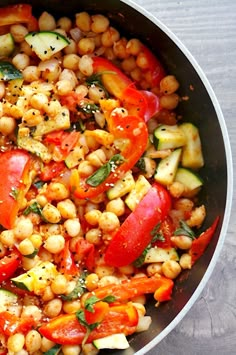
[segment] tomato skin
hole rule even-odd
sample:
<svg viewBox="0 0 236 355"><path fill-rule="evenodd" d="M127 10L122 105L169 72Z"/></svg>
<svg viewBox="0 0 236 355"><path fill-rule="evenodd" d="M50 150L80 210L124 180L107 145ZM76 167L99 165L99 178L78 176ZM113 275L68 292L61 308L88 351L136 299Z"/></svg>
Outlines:
<svg viewBox="0 0 236 355"><path fill-rule="evenodd" d="M7 311L2 311L4 312L0 312L0 334L3 334L7 336L11 336L11 335L19 332L25 334L35 326L36 326L35 322L33 318L33 317L28 316L27 318L20 318L17 316Z"/></svg>
<svg viewBox="0 0 236 355"><path fill-rule="evenodd" d="M78 274L79 270L77 267L73 258L73 256L69 248L70 242L68 239L65 244L65 246L63 250L60 254L61 260L60 264L59 271L60 272L65 275L70 277L70 278Z"/></svg>
<svg viewBox="0 0 236 355"><path fill-rule="evenodd" d="M160 102L158 96L153 93L150 91L145 90L141 90L140 92L146 101L147 102L147 106L143 117L144 117L145 122L149 122L147 121L151 118L160 111Z"/></svg>
<svg viewBox="0 0 236 355"><path fill-rule="evenodd" d="M111 307L98 327L92 330L86 342L90 344L93 340L114 334L122 332L126 335L129 335L135 332L138 321L138 314L136 308L131 304L124 305ZM40 333L48 339L59 344L66 345L72 345L76 344L78 345L82 343L86 334L86 329L77 319L75 314L65 314L52 319L46 324L42 326L38 329Z"/></svg>
<svg viewBox="0 0 236 355"><path fill-rule="evenodd" d="M18 249L14 249L10 254L5 256L1 259L0 260L0 282L2 282L9 279L14 273L20 265L21 263L21 254L16 250Z"/></svg>
<svg viewBox="0 0 236 355"><path fill-rule="evenodd" d="M154 243L154 247L155 246L162 248L169 248L172 246L171 239L175 230L176 229L172 220L170 216L166 216L166 217L161 223L159 230L162 235L163 235L164 239L163 241L159 240Z"/></svg>
<svg viewBox="0 0 236 355"><path fill-rule="evenodd" d="M22 150L16 149L17 150L6 151L0 155L0 166L5 168L0 170L0 223L4 228L8 229L12 229L18 212L22 196L27 184L27 175L30 168L30 155L26 152ZM16 192L16 196L12 196L14 192Z"/></svg>
<svg viewBox="0 0 236 355"><path fill-rule="evenodd" d="M150 49L143 45L141 51L144 56L145 56L146 60L148 63L148 67L147 72L150 72L151 74L151 83L153 87L158 86L161 80L166 74L164 68L161 63L151 51Z"/></svg>
<svg viewBox="0 0 236 355"><path fill-rule="evenodd" d="M191 264L193 265L202 255L209 244L213 236L219 222L220 217L218 216L217 216L213 223L206 231L202 232L198 238L193 240L192 245L189 252L191 256Z"/></svg>
<svg viewBox="0 0 236 355"><path fill-rule="evenodd" d="M49 163L44 165L44 166L42 169L42 170L39 175L40 179L44 182L49 181L59 176L65 169L66 168L64 162L58 162L52 161Z"/></svg>
<svg viewBox="0 0 236 355"><path fill-rule="evenodd" d="M155 182L146 195L141 201L137 207L127 218L113 237L105 253L104 258L106 264L112 266L119 267L128 265L136 260L151 241L152 237L151 232L156 225L160 222L163 221L170 209L171 205L171 199L169 194L165 188Z"/></svg>

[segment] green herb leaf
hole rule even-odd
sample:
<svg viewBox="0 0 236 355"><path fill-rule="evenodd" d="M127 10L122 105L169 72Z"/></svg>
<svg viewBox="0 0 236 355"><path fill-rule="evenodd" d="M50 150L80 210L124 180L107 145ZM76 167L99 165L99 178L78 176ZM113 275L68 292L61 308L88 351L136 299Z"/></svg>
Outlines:
<svg viewBox="0 0 236 355"><path fill-rule="evenodd" d="M57 344L55 345L47 351L42 354L46 355L57 355L59 352L61 348L61 344Z"/></svg>
<svg viewBox="0 0 236 355"><path fill-rule="evenodd" d="M122 155L118 154L116 154L105 164L102 166L97 170L90 176L87 178L86 183L91 186L94 187L98 186L99 185L108 177L111 172L114 172L118 165L122 164L124 162L124 158Z"/></svg>
<svg viewBox="0 0 236 355"><path fill-rule="evenodd" d="M37 202L34 202L34 203L30 205L24 210L23 215L27 216L28 215L32 212L33 213L37 214L41 216L42 212L42 210L40 206Z"/></svg>
<svg viewBox="0 0 236 355"><path fill-rule="evenodd" d="M143 266L145 259L149 249L151 248L151 247L150 243L147 248L145 248L141 255L133 262L133 265L137 268L139 268Z"/></svg>
<svg viewBox="0 0 236 355"><path fill-rule="evenodd" d="M26 257L30 259L32 259L37 255L38 251L38 249L35 249L33 253L26 255L23 256Z"/></svg>
<svg viewBox="0 0 236 355"><path fill-rule="evenodd" d="M116 297L112 295L109 295L105 297L101 300L108 303L112 303L116 301Z"/></svg>
<svg viewBox="0 0 236 355"><path fill-rule="evenodd" d="M33 186L34 186L38 189L42 188L42 186L46 183L40 180L39 180L35 182L34 181Z"/></svg>
<svg viewBox="0 0 236 355"><path fill-rule="evenodd" d="M174 235L178 236L182 235L190 237L191 239L195 239L196 237L196 236L193 230L189 227L185 221L181 220L179 224L180 224L180 228L176 229L174 233Z"/></svg>
<svg viewBox="0 0 236 355"><path fill-rule="evenodd" d="M164 236L160 230L161 223L158 223L153 229L150 234L151 234L152 238L153 236L151 243L153 243L157 241L165 241L165 237Z"/></svg>
<svg viewBox="0 0 236 355"><path fill-rule="evenodd" d="M76 312L76 316L80 323L88 329L90 330L90 331L95 329L100 323L98 322L90 324L88 324L85 318L85 314L83 310L81 309Z"/></svg>
<svg viewBox="0 0 236 355"><path fill-rule="evenodd" d="M94 311L93 305L98 302L101 301L109 303L111 303L115 302L116 298L116 297L112 295L109 295L107 296L102 299L100 299L95 296L91 296L90 298L86 299L85 304L85 309L86 309L91 312L95 312Z"/></svg>
<svg viewBox="0 0 236 355"><path fill-rule="evenodd" d="M143 157L141 157L138 161L135 166L143 172L146 173L146 166L145 161Z"/></svg>
<svg viewBox="0 0 236 355"><path fill-rule="evenodd" d="M85 278L86 280L87 273L83 272L81 275L77 281L77 282L74 289L68 294L66 295L61 295L61 298L66 301L71 301L80 298L86 291L87 290L85 284Z"/></svg>
<svg viewBox="0 0 236 355"><path fill-rule="evenodd" d="M112 74L116 75L116 73L112 71L102 71L104 72L99 72L101 73L94 74L87 78L86 82L89 87L93 85L95 85L103 89L105 93L107 99L108 97L109 99L109 94L105 87L104 86L102 80L102 75L105 74Z"/></svg>

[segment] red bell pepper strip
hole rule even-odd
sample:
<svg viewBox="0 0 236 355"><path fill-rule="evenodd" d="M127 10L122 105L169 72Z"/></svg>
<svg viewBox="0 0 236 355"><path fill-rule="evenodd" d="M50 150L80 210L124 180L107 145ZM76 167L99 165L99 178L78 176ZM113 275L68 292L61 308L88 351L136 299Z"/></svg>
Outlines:
<svg viewBox="0 0 236 355"><path fill-rule="evenodd" d="M164 69L161 63L151 51L150 49L143 45L141 51L142 54L145 58L148 64L147 67L147 72L150 72L151 79L151 83L152 87L158 86L161 80L166 74Z"/></svg>
<svg viewBox="0 0 236 355"><path fill-rule="evenodd" d="M124 157L124 162L113 171L109 175L102 183L95 187L88 185L84 179L80 181L77 170L74 170L71 177L71 189L75 196L76 197L81 199L94 197L110 188L117 180L121 179L128 170L132 169L144 152L147 146L148 138L148 133L146 125L143 121L143 119L137 116L127 116L123 118L119 115L111 115L108 119L108 130L113 134L116 139L121 138L128 140L129 142L126 146L120 153Z"/></svg>
<svg viewBox="0 0 236 355"><path fill-rule="evenodd" d="M84 261L85 263L86 268L90 271L92 270L95 265L95 249L94 244L90 243L85 239L82 238L78 240L78 241L76 244L76 249L77 257L78 257L80 261Z"/></svg>
<svg viewBox="0 0 236 355"><path fill-rule="evenodd" d="M21 263L21 254L16 250L18 249L14 249L10 254L5 256L1 259L0 260L0 282L2 282L9 279L15 272L17 270Z"/></svg>
<svg viewBox="0 0 236 355"><path fill-rule="evenodd" d="M44 165L39 175L40 180L44 181L42 182L50 181L55 178L59 176L65 169L65 163L63 162L58 162L52 161L49 163Z"/></svg>
<svg viewBox="0 0 236 355"><path fill-rule="evenodd" d="M70 132L66 132L62 130L60 130L47 134L44 139L44 143L52 144L56 145L58 150L59 150L60 154L63 158L66 158L67 156L77 143L80 136L80 132L74 131Z"/></svg>
<svg viewBox="0 0 236 355"><path fill-rule="evenodd" d="M167 216L164 220L160 225L160 228L158 229L158 233L159 231L163 237L164 240L158 240L151 245L156 246L162 248L169 248L172 246L171 239L175 230L176 229L172 220L170 216Z"/></svg>
<svg viewBox="0 0 236 355"><path fill-rule="evenodd" d="M104 258L105 262L107 265L119 267L127 265L133 262L137 259L152 240L151 232L156 225L165 219L171 207L171 199L169 194L165 188L158 184L154 183L137 207L126 219L119 229L114 235L105 253Z"/></svg>
<svg viewBox="0 0 236 355"><path fill-rule="evenodd" d="M79 270L75 263L72 252L71 252L69 247L70 243L70 242L68 239L65 244L65 246L63 250L60 254L60 257L59 257L61 260L59 267L59 272L70 277L72 277L78 274L79 272Z"/></svg>
<svg viewBox="0 0 236 355"><path fill-rule="evenodd" d="M93 70L94 74L97 74L101 75L102 81L107 91L111 94L117 98L122 99L124 90L129 86L133 84L132 80L125 75L121 70L110 61L108 59L100 57L93 57Z"/></svg>
<svg viewBox="0 0 236 355"><path fill-rule="evenodd" d="M202 255L209 244L213 236L218 224L220 218L221 217L217 216L213 223L206 231L202 232L198 238L193 240L192 245L189 251L189 253L191 256L191 264L193 265Z"/></svg>
<svg viewBox="0 0 236 355"><path fill-rule="evenodd" d="M2 168L0 172L0 223L4 228L11 229L14 227L15 220L19 210L21 201L26 191L28 174L30 167L30 155L26 152L22 150L16 150L6 151L0 155L0 165Z"/></svg>
<svg viewBox="0 0 236 355"><path fill-rule="evenodd" d="M32 14L32 6L28 4L18 4L14 5L10 5L5 7L0 8L0 27L19 23L26 23L28 26L29 31L34 31L38 30L38 22L34 16Z"/></svg>
<svg viewBox="0 0 236 355"><path fill-rule="evenodd" d="M160 111L160 102L158 96L151 92L152 91L145 90L141 90L140 92L146 101L147 103L147 107L143 116L145 121L146 122L156 114Z"/></svg>
<svg viewBox="0 0 236 355"><path fill-rule="evenodd" d="M133 278L130 280L124 280L121 284L117 284L100 287L96 289L90 294L88 294L88 298L93 295L100 299L102 299L110 295L114 296L117 302L126 302L134 297L139 296L150 293L154 293L159 290L159 301L168 301L171 297L172 289L174 284L173 281L162 276L156 276L156 275L149 278L145 276L141 277Z"/></svg>
<svg viewBox="0 0 236 355"><path fill-rule="evenodd" d="M5 334L3 335L9 336L11 335L19 332L25 334L29 331L35 326L36 326L35 321L33 317L20 318L14 314L11 313L7 311L2 311L4 312L0 312L0 334Z"/></svg>
<svg viewBox="0 0 236 355"><path fill-rule="evenodd" d="M85 309L84 312L86 322L90 325L96 323L101 323L105 317L109 310L109 304L106 302L103 301L99 301L93 305L93 311L92 311Z"/></svg>
<svg viewBox="0 0 236 355"><path fill-rule="evenodd" d="M125 335L129 335L135 332L138 321L138 316L136 308L131 304L110 307L103 320L89 335L85 343L90 343L94 340L118 333L124 333ZM62 315L52 319L49 323L43 325L38 329L41 334L48 339L59 344L67 345L82 344L86 334L86 328L80 323L75 314L68 314L66 315Z"/></svg>

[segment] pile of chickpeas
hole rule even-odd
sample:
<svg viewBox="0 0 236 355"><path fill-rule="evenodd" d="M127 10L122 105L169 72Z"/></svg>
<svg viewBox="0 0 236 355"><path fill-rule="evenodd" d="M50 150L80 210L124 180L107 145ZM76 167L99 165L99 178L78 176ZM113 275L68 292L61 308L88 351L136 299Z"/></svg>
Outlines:
<svg viewBox="0 0 236 355"><path fill-rule="evenodd" d="M73 91L98 106L100 100L106 97L105 91L99 86L86 84L86 78L93 74L93 56L103 56L114 62L142 89L150 90L159 96L162 110L157 116L148 122L150 136L159 123L175 124L177 122L174 110L178 105L180 98L176 92L180 86L174 75L168 75L162 79L159 87L152 87L147 61L141 50L142 43L136 38L126 39L111 25L109 19L101 14L91 15L86 12L77 13L74 20L67 17L56 19L49 13L43 12L38 20L40 31L55 31L64 36L69 38L70 44L47 61L41 62L24 39L28 32L27 27L22 24L14 24L9 28L17 47L10 62L23 74L23 89L24 95L15 100L11 96L10 85L6 82L0 81L0 142L5 151L15 141L15 130L18 125L25 130L25 135L29 134L31 128L43 122L46 116L53 120L63 107L59 99ZM70 237L70 251L75 253L78 240L84 238L98 249L104 245L108 245L112 237L112 233L118 229L127 211L123 196L111 200L103 193L89 200L80 200L73 197L67 183L62 178L46 183L36 191L31 188L21 203L21 209L14 228L0 233L0 257L3 257L8 249L16 245L22 255L22 268L25 273L42 261L49 261L58 264L58 255L65 249L65 236ZM175 279L183 269L191 268L191 257L187 252L193 240L186 236L173 236L172 241L176 248L183 250L180 261L169 260L163 263L150 263L140 273L133 265L117 268L105 265L101 255L94 269L86 278L85 283L88 291L92 291L99 287L111 284L116 284L125 279L147 275L161 274L171 279ZM63 313L75 313L81 306L81 299L63 301L60 294L68 295L76 286L76 280L59 273L44 290L38 294L20 297L19 302L14 311L22 318L32 315L39 325L45 317L49 320ZM84 178L89 176L112 157L116 152L112 141L108 146L102 145L95 137L84 132L80 136L82 160L78 167L79 175ZM55 344L44 337L36 330L30 330L25 336L19 332L7 338L0 334L0 341L10 354L25 355L30 353L36 355L46 352ZM199 227L203 222L206 212L204 206L196 207L191 199L183 197L183 185L174 183L169 189L175 200L171 214L174 221L182 220L187 210L190 216L187 222L190 227ZM142 174L149 179L153 177L156 167L157 153L150 142L145 155L146 172ZM63 345L61 350L64 355L93 354L99 352L90 343L82 347L78 345ZM138 311L140 317L146 314L145 306L146 300L144 295L131 299ZM42 217L32 212L26 216L22 212L36 201L42 209ZM94 114L95 125L100 129L105 129L105 117L101 110ZM51 151L51 160L61 161L56 151ZM36 163L32 176L37 176L40 163ZM83 231L81 220L86 220L88 229ZM122 107L114 107L125 115L127 111ZM36 250L40 251L32 258L26 257ZM159 152L159 157L164 156L167 152ZM79 263L79 258L75 255L75 261Z"/></svg>

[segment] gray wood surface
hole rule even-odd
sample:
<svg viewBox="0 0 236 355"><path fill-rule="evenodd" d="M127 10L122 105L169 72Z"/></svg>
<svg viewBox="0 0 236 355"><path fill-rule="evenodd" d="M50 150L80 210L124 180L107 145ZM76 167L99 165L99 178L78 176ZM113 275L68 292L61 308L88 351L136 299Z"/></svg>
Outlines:
<svg viewBox="0 0 236 355"><path fill-rule="evenodd" d="M173 31L186 46L201 66L215 92L224 115L230 138L235 169L236 155L236 33L236 0L134 0L140 5L153 14ZM225 243L218 262L208 283L198 300L181 322L158 346L147 354L149 355L205 355L209 354L218 355L236 355L236 194L234 193L231 217Z"/></svg>

